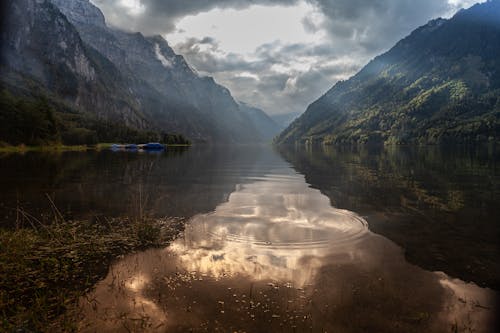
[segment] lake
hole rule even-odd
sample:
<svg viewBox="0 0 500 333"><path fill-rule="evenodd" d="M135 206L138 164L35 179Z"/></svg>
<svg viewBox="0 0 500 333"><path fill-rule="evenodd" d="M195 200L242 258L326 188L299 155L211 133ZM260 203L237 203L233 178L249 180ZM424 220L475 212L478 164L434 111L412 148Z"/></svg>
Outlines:
<svg viewBox="0 0 500 333"><path fill-rule="evenodd" d="M116 261L105 278L80 302L79 329L85 332L124 331L184 332L188 331L267 332L494 332L497 327L496 318L499 281L500 193L499 155L490 147L402 147L368 148L325 147L309 148L253 146L199 146L188 149L174 149L163 153L103 152L33 153L0 156L0 211L3 226L10 228L23 223L19 210L49 222L56 206L67 219L92 219L96 217L144 216L157 217L174 216L187 218L184 232L169 247L130 254Z"/></svg>

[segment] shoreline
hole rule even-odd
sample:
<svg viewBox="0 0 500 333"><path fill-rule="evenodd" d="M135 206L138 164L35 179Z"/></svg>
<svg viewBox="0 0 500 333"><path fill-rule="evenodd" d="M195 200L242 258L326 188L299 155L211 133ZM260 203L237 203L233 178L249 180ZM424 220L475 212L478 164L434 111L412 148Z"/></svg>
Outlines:
<svg viewBox="0 0 500 333"><path fill-rule="evenodd" d="M9 229L0 228L0 329L5 331L28 330L43 331L50 327L59 328L63 331L73 331L75 311L79 298L91 290L98 281L105 277L111 264L118 258L136 251L166 246L183 232L185 219L177 217L158 219L95 219L91 221L64 221L62 217L54 219L51 225L43 225L26 213L24 222L25 226Z"/></svg>
<svg viewBox="0 0 500 333"><path fill-rule="evenodd" d="M95 145L74 145L52 144L41 146L28 146L23 144L19 145L6 145L0 146L0 153L16 153L39 152L46 152L50 153L55 152L74 152L97 151L110 149L113 143L100 143ZM191 144L165 144L166 147L191 147Z"/></svg>

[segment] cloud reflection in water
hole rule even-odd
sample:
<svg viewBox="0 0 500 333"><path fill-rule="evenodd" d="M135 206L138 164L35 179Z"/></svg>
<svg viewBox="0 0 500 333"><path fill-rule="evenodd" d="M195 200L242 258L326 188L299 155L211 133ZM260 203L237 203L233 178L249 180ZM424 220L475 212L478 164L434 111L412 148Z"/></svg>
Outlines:
<svg viewBox="0 0 500 333"><path fill-rule="evenodd" d="M291 281L296 287L302 287L314 278L314 273L321 265L321 260L310 260L334 254L341 260L350 260L358 251L355 246L367 234L367 224L362 218L351 212L332 208L328 198L320 194L319 191L306 186L302 177L298 175L277 176L269 175L265 181L260 181L240 187L238 191L231 194L228 201L217 207L216 211L210 214L196 216L187 226L185 239L174 243L170 248L178 257L183 266L189 271L195 271L217 278L239 274L243 274L254 280L266 280Z"/></svg>
<svg viewBox="0 0 500 333"><path fill-rule="evenodd" d="M80 324L81 331L213 331L217 329L252 332L275 331L351 332L368 331L395 332L443 332L455 328L488 332L493 317L496 293L451 278L441 273L428 272L406 262L401 248L385 238L369 232L365 220L353 213L331 207L329 199L307 185L302 176L287 168L279 168L249 184L241 185L212 213L195 216L186 227L185 235L164 249L152 250L128 256L113 266L109 275L88 298L95 301L82 301L83 319Z"/></svg>

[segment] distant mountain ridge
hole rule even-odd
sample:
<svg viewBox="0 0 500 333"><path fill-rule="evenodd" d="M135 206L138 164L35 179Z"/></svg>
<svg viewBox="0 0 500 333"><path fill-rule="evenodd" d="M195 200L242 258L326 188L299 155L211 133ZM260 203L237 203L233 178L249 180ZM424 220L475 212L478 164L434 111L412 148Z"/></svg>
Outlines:
<svg viewBox="0 0 500 333"><path fill-rule="evenodd" d="M263 110L240 101L239 106L240 110L249 118L259 133L260 137L264 139L267 142L271 142L275 136L279 134L282 129L274 120L271 116L267 115Z"/></svg>
<svg viewBox="0 0 500 333"><path fill-rule="evenodd" d="M271 117L282 129L283 130L289 126L293 121L301 115L301 113L299 112L293 112L289 113L272 115Z"/></svg>
<svg viewBox="0 0 500 333"><path fill-rule="evenodd" d="M375 58L358 73L347 81L339 82L325 94L309 106L304 114L293 122L277 139L277 143L323 143L327 144L350 143L423 144L456 143L500 142L500 0L492 0L459 12L449 20L437 19L417 29L386 53Z"/></svg>
<svg viewBox="0 0 500 333"><path fill-rule="evenodd" d="M245 143L266 141L254 124L240 108L228 89L218 84L210 77L201 77L190 67L182 56L176 54L161 36L146 37L139 33L131 33L109 28L101 11L88 0L7 0L2 27L1 85L16 96L22 91L26 94L45 95L54 105L54 100L65 102L74 114L86 114L101 121L143 131L181 133L195 141L222 143ZM87 126L80 121L78 126L83 127Z"/></svg>

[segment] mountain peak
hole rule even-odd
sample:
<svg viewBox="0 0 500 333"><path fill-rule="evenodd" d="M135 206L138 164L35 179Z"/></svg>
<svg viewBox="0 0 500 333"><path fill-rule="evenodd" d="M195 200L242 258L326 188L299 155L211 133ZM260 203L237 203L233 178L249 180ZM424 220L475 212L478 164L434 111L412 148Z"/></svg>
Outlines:
<svg viewBox="0 0 500 333"><path fill-rule="evenodd" d="M181 132L195 141L200 140L211 142L251 142L259 136L257 131L240 111L229 90L215 82L213 78L199 76L189 65L181 55L177 55L161 35L145 36L139 32L133 33L106 26L102 12L88 0L51 0L75 27L78 31L83 42L105 57L120 73L146 115L152 121L152 125L166 132Z"/></svg>
<svg viewBox="0 0 500 333"><path fill-rule="evenodd" d="M452 20L474 22L491 25L498 27L500 27L500 0L490 0L483 3L478 3L469 8L470 9L461 10L453 16Z"/></svg>
<svg viewBox="0 0 500 333"><path fill-rule="evenodd" d="M447 20L443 18L439 17L440 18L433 19L428 22L426 26L429 27L438 27L447 22Z"/></svg>
<svg viewBox="0 0 500 333"><path fill-rule="evenodd" d="M307 142L336 143L432 144L441 143L474 143L500 140L498 115L500 103L500 0L492 0L459 12L450 19L436 19L418 28L387 52L377 57L349 80L337 84L319 99L310 105L305 113L293 123L279 136L278 143Z"/></svg>
<svg viewBox="0 0 500 333"><path fill-rule="evenodd" d="M99 26L106 27L105 18L101 10L94 5L88 0L49 0L53 3L58 7L61 11L72 23L83 24L87 24Z"/></svg>

